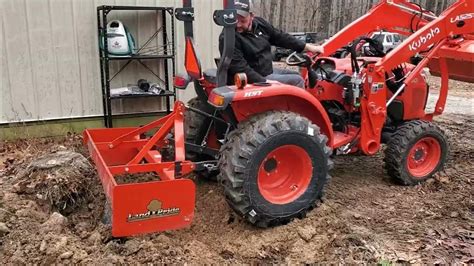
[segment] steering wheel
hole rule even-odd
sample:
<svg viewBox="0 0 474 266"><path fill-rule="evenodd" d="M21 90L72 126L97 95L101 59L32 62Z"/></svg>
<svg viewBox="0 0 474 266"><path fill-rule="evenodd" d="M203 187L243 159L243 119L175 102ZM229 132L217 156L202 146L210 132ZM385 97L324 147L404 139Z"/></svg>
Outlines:
<svg viewBox="0 0 474 266"><path fill-rule="evenodd" d="M290 66L300 66L306 64L307 60L307 58L306 58L296 51L292 53L286 58L286 64Z"/></svg>

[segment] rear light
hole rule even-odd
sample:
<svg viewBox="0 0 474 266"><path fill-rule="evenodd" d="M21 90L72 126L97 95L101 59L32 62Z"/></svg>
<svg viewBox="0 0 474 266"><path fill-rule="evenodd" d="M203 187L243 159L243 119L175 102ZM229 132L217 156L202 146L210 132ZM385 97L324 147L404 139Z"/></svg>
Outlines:
<svg viewBox="0 0 474 266"><path fill-rule="evenodd" d="M174 87L177 89L186 89L186 88L191 80L191 78L186 74L182 75L178 75L174 77Z"/></svg>
<svg viewBox="0 0 474 266"><path fill-rule="evenodd" d="M244 73L236 73L234 77L234 83L238 89L243 89L247 84L247 75Z"/></svg>
<svg viewBox="0 0 474 266"><path fill-rule="evenodd" d="M216 93L211 93L209 96L208 102L212 105L216 107L220 107L224 106L225 102L225 97L220 95L214 94Z"/></svg>

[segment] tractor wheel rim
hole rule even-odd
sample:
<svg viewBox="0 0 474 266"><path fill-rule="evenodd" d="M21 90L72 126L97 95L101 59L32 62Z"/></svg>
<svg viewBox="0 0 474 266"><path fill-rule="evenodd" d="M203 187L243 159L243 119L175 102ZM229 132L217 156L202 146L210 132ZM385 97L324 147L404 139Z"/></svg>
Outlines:
<svg viewBox="0 0 474 266"><path fill-rule="evenodd" d="M421 179L425 178L428 175L437 167L441 158L441 145L435 138L431 137L426 137L419 140L410 150L408 155L407 166L408 170L413 177Z"/></svg>
<svg viewBox="0 0 474 266"><path fill-rule="evenodd" d="M299 198L307 189L310 183L313 171L312 161L305 149L295 145L285 145L277 148L270 152L264 159L260 165L257 180L260 193L266 200L274 204L287 204L292 202Z"/></svg>

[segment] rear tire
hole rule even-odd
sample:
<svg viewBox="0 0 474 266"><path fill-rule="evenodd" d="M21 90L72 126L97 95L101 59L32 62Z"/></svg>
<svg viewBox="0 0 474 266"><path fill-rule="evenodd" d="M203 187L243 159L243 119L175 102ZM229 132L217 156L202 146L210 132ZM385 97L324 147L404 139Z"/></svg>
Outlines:
<svg viewBox="0 0 474 266"><path fill-rule="evenodd" d="M211 119L208 118L198 113L191 111L187 110L184 115L184 123L185 141L189 143L200 145L202 142L207 129ZM210 114L213 112L213 108L208 104L197 97L192 99L188 102L188 106ZM205 155L190 151L186 151L186 159L195 162L209 160L215 160L217 159L207 155ZM215 181L217 180L218 171L209 171L205 170L197 173L198 175L203 178Z"/></svg>
<svg viewBox="0 0 474 266"><path fill-rule="evenodd" d="M416 185L430 178L437 172L443 168L449 151L449 146L444 132L437 126L430 122L418 120L414 120L406 123L399 127L388 142L384 157L385 168L389 176L404 185Z"/></svg>
<svg viewBox="0 0 474 266"><path fill-rule="evenodd" d="M323 189L329 178L328 172L332 166L330 159L331 149L326 146L327 137L320 133L318 127L302 116L291 112L273 111L256 116L240 124L238 128L230 134L227 142L221 149L221 156L219 162L220 174L218 178L224 188L226 199L231 208L249 222L260 227L274 226L287 223L295 218L302 218L320 201L323 194Z"/></svg>

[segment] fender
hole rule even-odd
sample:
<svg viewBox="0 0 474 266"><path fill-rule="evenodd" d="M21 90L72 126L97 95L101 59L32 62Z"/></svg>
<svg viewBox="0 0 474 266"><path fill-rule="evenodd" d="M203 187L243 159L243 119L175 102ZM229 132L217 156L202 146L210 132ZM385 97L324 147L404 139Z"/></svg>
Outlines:
<svg viewBox="0 0 474 266"><path fill-rule="evenodd" d="M275 82L270 83L257 84L249 84L242 89L238 89L234 86L225 86L214 89L211 93L209 103L217 107L216 105L212 103L212 99L217 95L225 98L224 104L224 108L230 104L233 111L238 122L242 122L254 115L273 110L283 110L297 113L307 118L320 127L322 133L328 137L328 144L333 148L334 140L334 134L330 120L325 110L320 102L308 91L297 87Z"/></svg>

